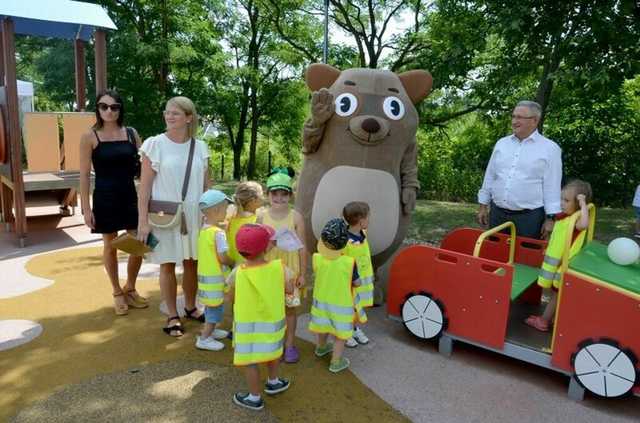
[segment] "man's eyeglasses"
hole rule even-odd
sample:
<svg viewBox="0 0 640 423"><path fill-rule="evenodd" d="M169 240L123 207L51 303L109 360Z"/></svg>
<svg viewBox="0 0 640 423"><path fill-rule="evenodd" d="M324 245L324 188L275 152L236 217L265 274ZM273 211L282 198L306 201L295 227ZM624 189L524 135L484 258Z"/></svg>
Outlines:
<svg viewBox="0 0 640 423"><path fill-rule="evenodd" d="M108 110L109 109L114 112L119 112L121 109L121 104L115 103L114 104L98 103L97 105L99 110L104 112Z"/></svg>
<svg viewBox="0 0 640 423"><path fill-rule="evenodd" d="M511 115L512 119L520 120L529 119L533 119L537 116L527 116L515 115Z"/></svg>

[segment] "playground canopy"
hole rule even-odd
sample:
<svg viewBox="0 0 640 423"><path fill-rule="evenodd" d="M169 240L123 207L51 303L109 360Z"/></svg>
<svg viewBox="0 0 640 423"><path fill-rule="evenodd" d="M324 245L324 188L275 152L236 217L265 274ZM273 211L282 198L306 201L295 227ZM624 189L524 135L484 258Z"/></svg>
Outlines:
<svg viewBox="0 0 640 423"><path fill-rule="evenodd" d="M71 39L80 39L88 42L96 28L115 30L116 26L103 8L99 5L68 0L3 0L0 4L0 18L11 18L14 22L16 34Z"/></svg>
<svg viewBox="0 0 640 423"><path fill-rule="evenodd" d="M3 221L7 228L13 227L20 244L24 246L27 230L25 206L25 191L53 188L43 182L43 177L38 177L38 184L31 184L25 180L22 167L22 147L19 114L19 105L16 72L15 45L15 34L61 38L73 40L75 55L76 99L77 111L83 111L86 103L84 46L87 41L94 37L96 93L107 88L106 58L106 30L113 30L117 28L106 12L100 5L68 0L1 0L0 7L0 130L0 200ZM78 177L66 175L50 175L67 186L68 190L76 190L78 183ZM55 188L61 188L60 183L56 182Z"/></svg>

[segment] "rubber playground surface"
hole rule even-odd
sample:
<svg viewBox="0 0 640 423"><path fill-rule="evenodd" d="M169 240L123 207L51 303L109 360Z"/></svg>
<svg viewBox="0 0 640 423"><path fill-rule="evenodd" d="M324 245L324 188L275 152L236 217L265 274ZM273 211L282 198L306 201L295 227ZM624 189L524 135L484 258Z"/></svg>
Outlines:
<svg viewBox="0 0 640 423"><path fill-rule="evenodd" d="M30 247L18 249L10 233L0 231L0 408L0 421L32 422L119 421L190 422L194 421L335 422L395 421L470 422L520 421L629 422L640 420L640 399L631 397L605 400L589 396L582 402L571 401L566 396L567 377L469 346L456 344L452 358L439 356L435 343L418 342L400 324L386 319L384 307L369 309L370 322L365 329L372 342L346 352L352 363L350 370L335 375L328 371L328 358L318 359L313 354L312 334L307 331L308 305L302 307L298 329L301 362L293 365L282 364L281 374L292 381L291 389L277 397L267 397L265 411L255 412L238 408L230 400L234 392L245 388L243 373L232 365L230 341L222 352L198 351L194 346L199 323L185 320L187 332L181 339L170 338L160 330L165 320L161 313L157 269L152 265L143 265L137 289L151 300L149 309L130 310L128 317L114 316L109 284L101 263L101 247L76 216L62 219L36 218L30 220Z"/></svg>

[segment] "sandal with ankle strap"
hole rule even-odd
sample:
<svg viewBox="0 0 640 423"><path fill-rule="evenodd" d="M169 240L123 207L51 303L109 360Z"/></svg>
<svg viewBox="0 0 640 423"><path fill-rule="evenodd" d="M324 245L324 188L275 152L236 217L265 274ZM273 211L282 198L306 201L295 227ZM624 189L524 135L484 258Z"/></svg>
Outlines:
<svg viewBox="0 0 640 423"><path fill-rule="evenodd" d="M169 317L167 320L167 325L169 325L172 320L177 320L177 322L170 326L163 327L162 330L168 335L174 337L179 337L183 335L185 331L183 327L182 326L179 316L172 316L174 317ZM172 335L172 332L176 332L179 334L175 335Z"/></svg>
<svg viewBox="0 0 640 423"><path fill-rule="evenodd" d="M140 309L148 307L148 303L147 299L139 295L135 289L129 290L123 290L125 297L126 301L129 307Z"/></svg>
<svg viewBox="0 0 640 423"><path fill-rule="evenodd" d="M124 304L120 303L117 301L117 297L123 297L125 296L124 292L120 291L122 292L112 294L114 298L114 308L115 314L120 316L129 314L128 313L128 305L126 301L126 297L123 299L125 299L125 303Z"/></svg>
<svg viewBox="0 0 640 423"><path fill-rule="evenodd" d="M193 315L198 309L197 307L193 307L195 308L189 310L185 308L184 309L185 313L185 317L188 319L195 320L200 322L203 323L205 322L205 318L204 313L199 316L195 316Z"/></svg>

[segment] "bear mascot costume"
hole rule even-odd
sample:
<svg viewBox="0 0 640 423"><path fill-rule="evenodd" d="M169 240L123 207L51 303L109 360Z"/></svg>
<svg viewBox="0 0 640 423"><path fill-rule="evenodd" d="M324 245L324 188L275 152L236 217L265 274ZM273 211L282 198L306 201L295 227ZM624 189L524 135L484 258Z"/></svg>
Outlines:
<svg viewBox="0 0 640 423"><path fill-rule="evenodd" d="M418 126L418 116L415 105L430 93L433 77L426 71L414 70L398 74L385 70L359 68L342 71L325 64L313 64L307 70L305 76L306 84L312 92L311 115L304 125L303 144L304 163L298 183L296 209L303 214L306 229L305 244L309 251L315 251L317 240L324 225L330 218L341 217L344 205L352 201L368 202L370 209L368 236L374 267L380 267L397 250L405 237L415 204L418 187L416 134Z"/></svg>

